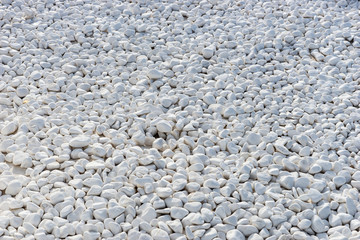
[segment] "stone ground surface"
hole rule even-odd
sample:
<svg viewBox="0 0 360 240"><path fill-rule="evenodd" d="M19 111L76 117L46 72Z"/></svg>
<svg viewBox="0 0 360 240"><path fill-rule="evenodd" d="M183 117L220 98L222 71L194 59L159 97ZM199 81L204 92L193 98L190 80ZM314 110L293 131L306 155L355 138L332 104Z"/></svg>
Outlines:
<svg viewBox="0 0 360 240"><path fill-rule="evenodd" d="M359 0L328 1L282 0L265 1L203 0L139 1L49 0L2 0L0 6L0 239L50 240L55 239L128 239L133 240L202 239L261 240L360 239L360 206L359 201L360 179L360 31Z"/></svg>

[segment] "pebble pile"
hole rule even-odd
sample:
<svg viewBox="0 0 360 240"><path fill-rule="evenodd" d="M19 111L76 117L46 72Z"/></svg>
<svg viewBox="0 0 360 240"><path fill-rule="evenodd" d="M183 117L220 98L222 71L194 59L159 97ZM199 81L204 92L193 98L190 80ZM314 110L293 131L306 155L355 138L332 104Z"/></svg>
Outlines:
<svg viewBox="0 0 360 240"><path fill-rule="evenodd" d="M79 240L114 239L147 240L212 240L271 240L360 239L360 108L360 2L355 0L277 0L267 1L243 0L153 0L122 1L118 0L2 0L0 8L0 239L49 240L58 239Z"/></svg>

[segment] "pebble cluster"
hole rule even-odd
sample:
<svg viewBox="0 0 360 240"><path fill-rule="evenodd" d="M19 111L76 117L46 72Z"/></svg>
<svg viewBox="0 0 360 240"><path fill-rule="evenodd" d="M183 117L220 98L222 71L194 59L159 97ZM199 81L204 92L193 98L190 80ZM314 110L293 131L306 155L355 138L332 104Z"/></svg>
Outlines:
<svg viewBox="0 0 360 240"><path fill-rule="evenodd" d="M0 8L0 240L22 239L27 240L79 239L200 240L271 240L360 239L360 206L359 201L360 179L360 2L355 0L271 0L167 0L106 1L82 0L1 0Z"/></svg>

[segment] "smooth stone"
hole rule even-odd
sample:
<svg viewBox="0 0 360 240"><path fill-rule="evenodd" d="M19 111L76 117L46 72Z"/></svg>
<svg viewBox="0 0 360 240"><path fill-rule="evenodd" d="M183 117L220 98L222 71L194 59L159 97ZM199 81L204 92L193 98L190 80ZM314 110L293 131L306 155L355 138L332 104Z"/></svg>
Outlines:
<svg viewBox="0 0 360 240"><path fill-rule="evenodd" d="M35 71L30 74L30 78L34 80L39 80L42 76L41 72L37 71Z"/></svg>
<svg viewBox="0 0 360 240"><path fill-rule="evenodd" d="M17 86L16 92L17 96L21 98L27 96L29 93L29 91L27 87L22 85L21 84L18 88Z"/></svg>
<svg viewBox="0 0 360 240"><path fill-rule="evenodd" d="M312 222L308 219L304 219L300 221L297 226L302 230L306 230L307 229L311 226Z"/></svg>
<svg viewBox="0 0 360 240"><path fill-rule="evenodd" d="M200 213L189 213L186 217L181 220L183 225L185 226L198 225L204 224L204 222L205 222Z"/></svg>
<svg viewBox="0 0 360 240"><path fill-rule="evenodd" d="M236 229L235 229L228 231L226 234L226 239L229 240L245 240L245 236L238 230Z"/></svg>
<svg viewBox="0 0 360 240"><path fill-rule="evenodd" d="M49 199L51 203L52 204L54 205L60 202L64 201L65 197L66 196L64 192L56 191L58 192L54 192L50 194L50 199Z"/></svg>
<svg viewBox="0 0 360 240"><path fill-rule="evenodd" d="M100 208L102 209L97 209L93 212L94 218L98 220L103 221L107 218L108 218L108 210L105 208Z"/></svg>
<svg viewBox="0 0 360 240"><path fill-rule="evenodd" d="M80 148L88 146L90 144L91 140L89 136L81 135L76 137L71 140L70 139L69 145L72 147L76 148Z"/></svg>
<svg viewBox="0 0 360 240"><path fill-rule="evenodd" d="M308 192L307 194L309 198L310 198L313 203L316 203L323 199L323 196L317 189L311 188Z"/></svg>
<svg viewBox="0 0 360 240"><path fill-rule="evenodd" d="M13 180L9 182L5 191L5 194L14 196L18 194L21 191L22 187L22 183L18 180Z"/></svg>
<svg viewBox="0 0 360 240"><path fill-rule="evenodd" d="M318 216L322 219L324 219L324 220L328 218L328 217L331 213L331 210L329 204L325 204L319 208L318 212Z"/></svg>
<svg viewBox="0 0 360 240"><path fill-rule="evenodd" d="M74 73L77 71L77 67L73 65L69 64L65 64L62 66L62 70L63 69L65 73L69 74Z"/></svg>
<svg viewBox="0 0 360 240"><path fill-rule="evenodd" d="M250 236L251 234L258 233L258 229L254 226L250 225L239 225L237 226L237 230L238 230L246 237Z"/></svg>
<svg viewBox="0 0 360 240"><path fill-rule="evenodd" d="M247 137L247 142L251 145L259 145L261 141L261 136L259 134L251 132Z"/></svg>
<svg viewBox="0 0 360 240"><path fill-rule="evenodd" d="M345 177L341 176L337 176L333 178L333 182L336 186L338 188L342 186L346 183L346 181Z"/></svg>
<svg viewBox="0 0 360 240"><path fill-rule="evenodd" d="M203 185L204 187L213 188L213 189L216 188L220 188L220 184L217 180L213 179L208 179L204 181Z"/></svg>
<svg viewBox="0 0 360 240"><path fill-rule="evenodd" d="M346 197L346 207L348 214L352 215L353 217L357 212L357 207L353 199L349 197Z"/></svg>
<svg viewBox="0 0 360 240"><path fill-rule="evenodd" d="M202 206L202 204L198 202L189 202L191 203L186 203L184 206L184 208L191 212L199 212Z"/></svg>
<svg viewBox="0 0 360 240"><path fill-rule="evenodd" d="M280 224L287 221L287 217L282 215L273 215L269 217L271 218L270 219L271 221L273 226L277 227Z"/></svg>
<svg viewBox="0 0 360 240"><path fill-rule="evenodd" d="M311 148L307 146L303 147L299 152L299 155L303 157L308 156L310 156L311 152Z"/></svg>
<svg viewBox="0 0 360 240"><path fill-rule="evenodd" d="M172 131L172 127L170 123L169 122L165 120L163 120L159 121L156 125L156 127L159 132L170 133Z"/></svg>
<svg viewBox="0 0 360 240"><path fill-rule="evenodd" d="M213 57L214 53L213 49L209 48L205 48L202 50L202 54L204 58L209 59L212 57Z"/></svg>
<svg viewBox="0 0 360 240"><path fill-rule="evenodd" d="M169 234L165 231L161 229L157 228L155 228L151 231L151 235L154 240L170 240Z"/></svg>
<svg viewBox="0 0 360 240"><path fill-rule="evenodd" d="M167 187L158 187L160 188L156 188L156 192L159 197L161 198L165 198L169 197L173 194L173 190L171 188Z"/></svg>
<svg viewBox="0 0 360 240"><path fill-rule="evenodd" d="M295 177L291 176L284 176L280 178L280 185L286 189L291 190L294 185L295 181Z"/></svg>
<svg viewBox="0 0 360 240"><path fill-rule="evenodd" d="M175 219L180 219L180 220L182 219L189 214L189 211L187 209L179 207L171 207L170 210L170 216Z"/></svg>
<svg viewBox="0 0 360 240"><path fill-rule="evenodd" d="M214 228L210 228L209 230L205 232L205 233L202 237L201 239L204 240L211 240L215 238L218 234L217 230Z"/></svg>
<svg viewBox="0 0 360 240"><path fill-rule="evenodd" d="M311 227L314 231L314 232L318 233L322 233L327 231L328 229L328 228L320 217L316 215L314 215L312 219Z"/></svg>
<svg viewBox="0 0 360 240"><path fill-rule="evenodd" d="M94 170L103 169L105 168L105 164L101 162L93 161L88 163L87 163L85 167L86 170L92 170L92 169Z"/></svg>
<svg viewBox="0 0 360 240"><path fill-rule="evenodd" d="M69 205L67 206L65 206L60 212L60 217L64 218L68 216L71 212L73 212L74 209L73 206Z"/></svg>
<svg viewBox="0 0 360 240"><path fill-rule="evenodd" d="M149 223L154 219L156 219L157 214L156 213L155 209L152 207L148 207L142 212L141 217L142 219Z"/></svg>
<svg viewBox="0 0 360 240"><path fill-rule="evenodd" d="M308 178L304 177L299 177L301 178L297 178L295 181L295 187L298 187L303 189L308 187L310 184L310 180Z"/></svg>
<svg viewBox="0 0 360 240"><path fill-rule="evenodd" d="M155 69L150 69L152 70L148 71L147 75L151 80L155 80L159 79L163 77L163 73Z"/></svg>
<svg viewBox="0 0 360 240"><path fill-rule="evenodd" d="M11 134L15 132L18 128L18 126L15 122L11 122L7 124L1 129L1 134L6 136Z"/></svg>

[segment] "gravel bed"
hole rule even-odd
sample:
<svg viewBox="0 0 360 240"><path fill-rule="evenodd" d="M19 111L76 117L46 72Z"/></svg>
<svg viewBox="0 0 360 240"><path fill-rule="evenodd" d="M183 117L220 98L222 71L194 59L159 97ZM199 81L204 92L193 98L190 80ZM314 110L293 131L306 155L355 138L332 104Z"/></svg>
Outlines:
<svg viewBox="0 0 360 240"><path fill-rule="evenodd" d="M320 240L360 240L360 14L360 2L355 0L275 0L269 1L201 0L122 0L0 0L0 240L51 240L59 239L78 240L117 239L142 240L246 240Z"/></svg>

